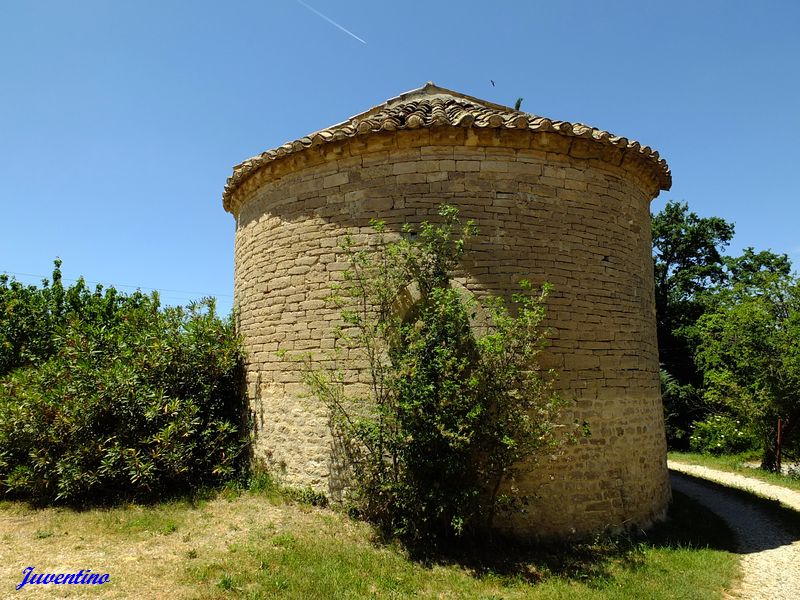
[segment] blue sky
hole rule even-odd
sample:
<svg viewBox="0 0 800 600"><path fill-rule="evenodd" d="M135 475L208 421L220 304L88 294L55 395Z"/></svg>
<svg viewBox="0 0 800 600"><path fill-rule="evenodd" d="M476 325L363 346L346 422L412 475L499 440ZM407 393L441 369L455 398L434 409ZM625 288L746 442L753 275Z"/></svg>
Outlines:
<svg viewBox="0 0 800 600"><path fill-rule="evenodd" d="M221 206L221 191L233 165L251 156L351 116L426 81L506 105L524 96L523 110L552 118L583 122L651 145L667 159L673 172L674 187L653 202L655 212L669 199L687 201L695 212L736 222L733 254L747 246L787 253L800 265L800 188L796 136L800 129L799 2L685 1L435 2L411 0L401 2L306 0L307 4L353 34L349 35L295 0L253 1L58 1L0 0L0 272L49 275L54 257L62 257L65 277L162 290L166 302L179 303L204 295L217 295L224 312L232 302L234 220ZM18 274L20 281L36 282L39 278Z"/></svg>

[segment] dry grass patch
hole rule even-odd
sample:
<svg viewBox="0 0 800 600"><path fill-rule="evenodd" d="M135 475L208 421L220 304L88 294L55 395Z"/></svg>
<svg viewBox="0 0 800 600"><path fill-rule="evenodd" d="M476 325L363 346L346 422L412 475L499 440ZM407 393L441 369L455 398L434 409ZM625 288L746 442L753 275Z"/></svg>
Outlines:
<svg viewBox="0 0 800 600"><path fill-rule="evenodd" d="M78 511L62 508L33 509L24 504L4 502L0 506L0 597L19 597L14 587L22 580L22 569L32 565L36 572L74 572L81 569L110 574L110 581L102 586L103 598L187 598L195 595L196 583L184 577L189 562L226 553L229 547L244 541L252 530L275 524L279 527L306 527L313 518L309 513L271 502L263 497L246 494L235 498L220 497L193 505L188 502L165 503L150 507L134 506ZM27 587L28 593L60 597L98 597L98 586L48 585Z"/></svg>
<svg viewBox="0 0 800 600"><path fill-rule="evenodd" d="M291 503L261 493L222 493L212 499L193 503L182 501L146 507L136 505L83 511L55 508L35 509L19 503L0 503L0 597L19 598L24 591L36 597L151 598L155 599L290 598L302 599L335 598L618 598L715 598L736 581L738 559L723 549L728 541L726 531L717 531L714 517L682 498L668 524L653 532L648 543L609 540L552 550L500 548L423 564L411 560L400 548L375 544L369 527L340 513ZM102 586L35 585L16 591L24 567L33 566L37 572L74 572L81 568L110 574L111 580ZM700 548L708 540L712 548Z"/></svg>

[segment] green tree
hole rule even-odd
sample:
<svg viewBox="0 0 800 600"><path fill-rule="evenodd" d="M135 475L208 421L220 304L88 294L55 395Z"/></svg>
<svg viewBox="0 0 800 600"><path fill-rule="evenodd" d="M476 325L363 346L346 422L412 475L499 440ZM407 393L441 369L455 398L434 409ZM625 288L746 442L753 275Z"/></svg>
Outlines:
<svg viewBox="0 0 800 600"><path fill-rule="evenodd" d="M722 252L734 235L734 226L718 217L701 218L695 213L689 212L687 204L670 201L663 210L652 218L652 225L656 307L660 358L668 372L684 383L697 383L695 368L691 360L692 352L687 350L688 341L681 333L681 328L693 324L703 312L702 294L725 281L724 261Z"/></svg>
<svg viewBox="0 0 800 600"><path fill-rule="evenodd" d="M734 235L734 226L718 217L703 218L688 210L688 204L670 201L662 211L652 217L652 235L655 282L655 293L659 355L662 368L662 387L669 444L673 446L686 447L692 421L705 416L706 408L699 390L704 378L694 362L694 344L687 331L703 313L705 295L726 280L725 261L722 252Z"/></svg>
<svg viewBox="0 0 800 600"><path fill-rule="evenodd" d="M776 463L776 430L778 417L784 422L784 437L790 445L800 425L800 280L779 271L786 264L780 259L778 273L771 256L766 265L754 278L752 270L747 269L748 276L717 294L711 307L698 321L694 334L698 342L697 360L706 377L706 399L728 409L751 426L760 435L764 445L762 468L774 470Z"/></svg>
<svg viewBox="0 0 800 600"><path fill-rule="evenodd" d="M307 380L314 394L330 407L336 435L348 450L355 485L352 500L362 515L377 524L384 533L427 548L446 538L491 526L496 510L515 510L524 499L515 495L513 481L516 466L558 443L556 417L562 401L552 392L552 373L538 369L536 359L546 340L542 324L547 285L536 293L527 281L512 299L513 311L500 298L485 298L481 303L453 285L453 274L475 229L471 222L462 226L454 207L444 206L440 209L441 224L423 223L416 237L408 227L405 239L386 241L383 223L372 223L379 235L375 248L356 248L350 239L343 247L351 265L336 296L346 326L339 337L349 359L341 361L339 374L309 367ZM346 373L357 369L366 364L370 381L367 393L350 393Z"/></svg>
<svg viewBox="0 0 800 600"><path fill-rule="evenodd" d="M736 286L744 286L748 288L757 287L767 284L776 277L780 279L790 276L792 268L791 262L786 254L776 254L768 250L757 252L751 247L746 247L740 257L724 257L723 261L725 266L725 276L722 288L732 288Z"/></svg>

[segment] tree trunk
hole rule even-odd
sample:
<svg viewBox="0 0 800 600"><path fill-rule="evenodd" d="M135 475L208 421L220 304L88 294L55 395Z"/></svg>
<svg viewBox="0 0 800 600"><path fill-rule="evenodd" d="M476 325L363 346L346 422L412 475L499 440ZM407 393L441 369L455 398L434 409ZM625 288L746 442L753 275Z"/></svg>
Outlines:
<svg viewBox="0 0 800 600"><path fill-rule="evenodd" d="M777 432L775 428L770 427L766 435L763 454L762 456L761 469L771 472L777 472L777 442L776 438Z"/></svg>
<svg viewBox="0 0 800 600"><path fill-rule="evenodd" d="M777 472L777 431L776 427L772 426L767 431L764 447L764 452L762 458L761 468L771 472ZM786 445L786 441L789 440L795 428L800 422L800 409L790 414L783 424L783 436L784 446Z"/></svg>

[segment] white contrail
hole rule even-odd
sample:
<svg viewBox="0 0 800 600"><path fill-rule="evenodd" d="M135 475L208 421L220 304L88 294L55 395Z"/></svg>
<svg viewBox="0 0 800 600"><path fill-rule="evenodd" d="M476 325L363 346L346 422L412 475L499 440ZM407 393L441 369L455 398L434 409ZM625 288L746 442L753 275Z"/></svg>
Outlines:
<svg viewBox="0 0 800 600"><path fill-rule="evenodd" d="M298 3L314 13L339 29L362 43L366 45L367 42L342 26L323 14L301 0L296 0Z"/></svg>

